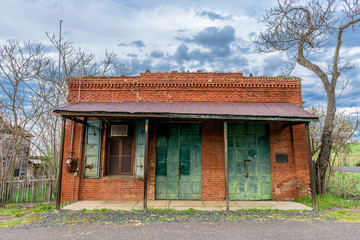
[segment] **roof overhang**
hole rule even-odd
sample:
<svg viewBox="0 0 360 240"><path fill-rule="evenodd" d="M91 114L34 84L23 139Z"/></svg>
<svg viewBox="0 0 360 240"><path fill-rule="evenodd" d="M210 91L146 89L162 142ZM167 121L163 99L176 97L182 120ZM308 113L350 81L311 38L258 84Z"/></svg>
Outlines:
<svg viewBox="0 0 360 240"><path fill-rule="evenodd" d="M298 122L305 122L318 121L318 116L308 112L302 108L292 103L249 103L227 102L138 102L124 101L122 102L78 102L54 109L54 113L68 118L81 117L118 117L141 118L161 118L170 119L174 118L185 119L208 119L254 121L275 121Z"/></svg>

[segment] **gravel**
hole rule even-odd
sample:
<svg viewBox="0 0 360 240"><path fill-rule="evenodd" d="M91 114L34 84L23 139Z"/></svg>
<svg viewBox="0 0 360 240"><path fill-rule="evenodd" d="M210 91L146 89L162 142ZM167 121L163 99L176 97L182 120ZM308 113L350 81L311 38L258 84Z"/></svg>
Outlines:
<svg viewBox="0 0 360 240"><path fill-rule="evenodd" d="M17 228L51 227L54 226L69 226L81 224L102 224L106 225L113 224L119 225L131 223L164 222L213 222L246 221L298 221L315 222L330 221L335 220L325 216L324 214L319 212L303 211L235 211L231 212L219 211L213 211L211 212L205 211L149 211L145 212L141 211L112 211L90 212L61 210L59 211L50 211L42 213L36 220L28 224L17 226Z"/></svg>

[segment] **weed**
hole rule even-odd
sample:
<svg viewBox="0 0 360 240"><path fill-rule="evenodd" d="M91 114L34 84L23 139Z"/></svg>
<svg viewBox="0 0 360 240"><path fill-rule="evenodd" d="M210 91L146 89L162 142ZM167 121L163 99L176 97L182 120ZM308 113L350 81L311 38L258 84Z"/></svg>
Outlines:
<svg viewBox="0 0 360 240"><path fill-rule="evenodd" d="M111 210L106 208L103 208L99 209L94 209L90 211L95 213L99 212L103 212L102 213L111 211Z"/></svg>
<svg viewBox="0 0 360 240"><path fill-rule="evenodd" d="M271 209L263 209L255 208L252 208L248 209L239 209L235 211L240 212L286 212L289 210L285 210Z"/></svg>
<svg viewBox="0 0 360 240"><path fill-rule="evenodd" d="M55 204L41 204L35 207L35 208L30 211L32 212L43 212L47 211L54 210L56 206Z"/></svg>
<svg viewBox="0 0 360 240"><path fill-rule="evenodd" d="M157 218L152 221L156 222L159 221L163 221L167 220L167 217L165 216L163 217Z"/></svg>
<svg viewBox="0 0 360 240"><path fill-rule="evenodd" d="M76 203L73 201L68 201L66 202L61 204L60 207L62 208L73 203Z"/></svg>
<svg viewBox="0 0 360 240"><path fill-rule="evenodd" d="M138 209L132 209L128 211L130 212L134 212L134 213L138 212L142 212L144 210Z"/></svg>
<svg viewBox="0 0 360 240"><path fill-rule="evenodd" d="M148 208L147 210L151 212L165 212L163 213L169 212L173 212L177 210L172 209L164 208L166 209L156 208Z"/></svg>
<svg viewBox="0 0 360 240"><path fill-rule="evenodd" d="M186 213L193 213L200 212L204 212L204 210L199 210L191 208L183 210L181 210L179 211Z"/></svg>
<svg viewBox="0 0 360 240"><path fill-rule="evenodd" d="M227 218L230 220L233 219L237 219L241 216L235 215L231 215Z"/></svg>

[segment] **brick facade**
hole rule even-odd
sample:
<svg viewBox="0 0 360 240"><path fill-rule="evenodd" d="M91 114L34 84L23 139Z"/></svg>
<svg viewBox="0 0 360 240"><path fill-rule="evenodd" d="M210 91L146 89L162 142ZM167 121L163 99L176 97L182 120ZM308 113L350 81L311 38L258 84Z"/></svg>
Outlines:
<svg viewBox="0 0 360 240"><path fill-rule="evenodd" d="M132 77L125 76L113 78L105 77L71 78L68 82L69 91L68 100L69 104L80 101L163 101L250 102L269 102L292 103L301 106L302 101L300 80L296 78L285 78L245 77L240 73L173 73L142 73L138 76ZM273 192L273 200L294 200L305 194L310 194L310 182L305 131L304 125L286 126L286 122L274 122L269 124L272 184ZM103 130L101 145L101 163L100 178L96 179L83 178L84 172L83 156L85 147L80 145L81 124L76 124L74 133L73 156L78 156L81 148L80 172L75 178L75 189L74 187L74 174L66 172L66 165L65 160L63 166L61 202L71 201L73 196L75 201L80 200L143 200L143 180L136 179L132 176L105 176L105 154L106 138ZM201 120L202 126L202 200L225 200L224 157L223 121ZM155 199L156 140L157 119L149 119L148 185L148 199ZM64 160L69 156L71 139L71 123L68 119L65 135ZM276 163L275 153L287 153L289 157L289 163ZM97 118L105 122L104 118Z"/></svg>

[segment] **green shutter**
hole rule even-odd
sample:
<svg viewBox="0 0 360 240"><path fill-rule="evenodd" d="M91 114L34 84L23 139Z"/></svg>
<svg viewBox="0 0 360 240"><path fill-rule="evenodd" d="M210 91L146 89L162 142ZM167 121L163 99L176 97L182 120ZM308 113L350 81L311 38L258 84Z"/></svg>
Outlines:
<svg viewBox="0 0 360 240"><path fill-rule="evenodd" d="M144 179L144 168L145 148L145 120L137 120L136 123L136 147L135 166L135 178L142 179Z"/></svg>
<svg viewBox="0 0 360 240"><path fill-rule="evenodd" d="M102 123L101 121L88 121L87 124L86 136L85 149L85 154L84 177L87 178L99 178L100 162L101 137L101 133Z"/></svg>

